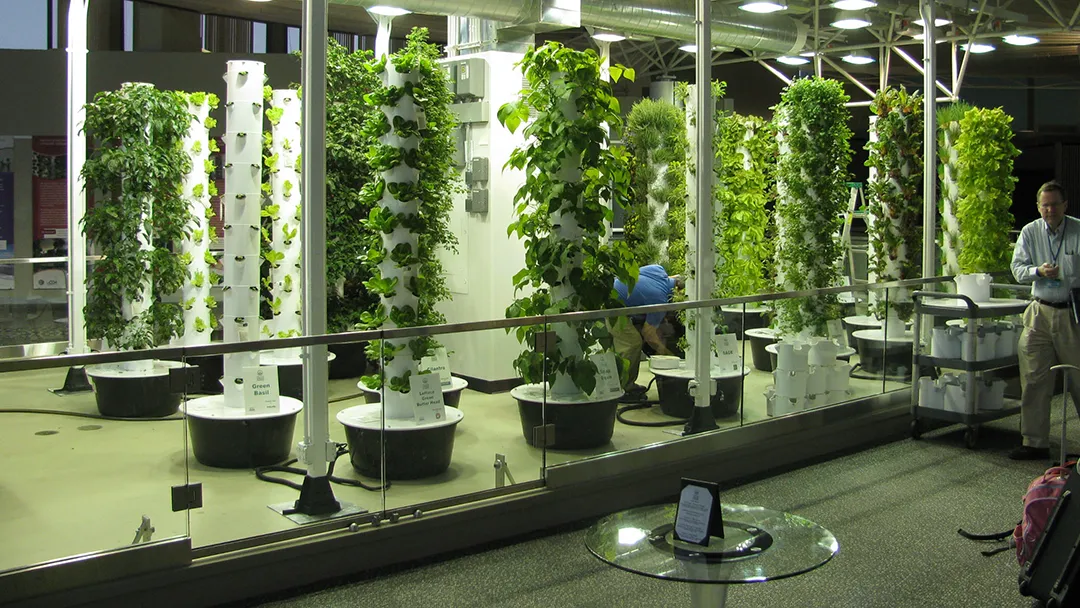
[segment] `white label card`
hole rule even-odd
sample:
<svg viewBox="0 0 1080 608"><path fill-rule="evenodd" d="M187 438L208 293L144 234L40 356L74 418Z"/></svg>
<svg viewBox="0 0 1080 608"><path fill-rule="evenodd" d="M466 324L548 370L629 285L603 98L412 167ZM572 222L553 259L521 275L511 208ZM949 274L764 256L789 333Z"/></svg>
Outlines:
<svg viewBox="0 0 1080 608"><path fill-rule="evenodd" d="M277 370L277 366L252 366L243 368L244 392L244 405L246 413L253 414L275 413L280 410L280 396Z"/></svg>
<svg viewBox="0 0 1080 608"><path fill-rule="evenodd" d="M836 342L842 346L846 345L846 333L843 328L841 320L837 319L827 320L827 330L829 339Z"/></svg>
<svg viewBox="0 0 1080 608"><path fill-rule="evenodd" d="M597 367L596 386L593 395L601 397L608 396L617 396L622 393L622 388L614 353L609 351L594 355L590 358Z"/></svg>
<svg viewBox="0 0 1080 608"><path fill-rule="evenodd" d="M709 535L710 519L713 508L713 498L707 488L693 485L687 485L681 490L675 525L675 531L679 538L685 541L705 545Z"/></svg>
<svg viewBox="0 0 1080 608"><path fill-rule="evenodd" d="M414 418L416 423L431 423L444 421L446 417L442 394L442 386L439 376L433 373L411 375L409 379L410 383L410 393L414 399Z"/></svg>
<svg viewBox="0 0 1080 608"><path fill-rule="evenodd" d="M451 385L451 374L448 353L444 347L435 348L432 356L422 358L420 362L419 366L422 371L429 371L438 375L442 385Z"/></svg>
<svg viewBox="0 0 1080 608"><path fill-rule="evenodd" d="M721 334L714 336L713 340L714 354L713 366L725 371L730 371L739 372L741 361L737 340L735 334Z"/></svg>

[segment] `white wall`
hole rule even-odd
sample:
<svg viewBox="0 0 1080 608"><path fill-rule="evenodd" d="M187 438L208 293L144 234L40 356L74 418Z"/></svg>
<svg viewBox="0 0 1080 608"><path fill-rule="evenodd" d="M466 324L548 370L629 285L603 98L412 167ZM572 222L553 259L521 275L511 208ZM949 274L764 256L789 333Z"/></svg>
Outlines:
<svg viewBox="0 0 1080 608"><path fill-rule="evenodd" d="M522 143L521 130L514 136L496 120L497 109L503 104L517 98L522 80L520 71L514 67L522 55L499 52L487 52L467 57L487 60L487 100L490 108L490 121L485 124L472 124L470 157L488 157L490 170L488 213L465 213L463 194L456 199L450 225L459 239L458 254L443 256L453 300L439 306L451 323L505 318L505 310L514 299L512 277L524 267L524 244L515 236L507 237L507 227L515 216L513 198L525 179L521 171L503 171L503 166L514 148ZM519 377L511 364L522 349L514 336L500 329L439 337L451 352L451 365L454 372L487 380L499 380Z"/></svg>

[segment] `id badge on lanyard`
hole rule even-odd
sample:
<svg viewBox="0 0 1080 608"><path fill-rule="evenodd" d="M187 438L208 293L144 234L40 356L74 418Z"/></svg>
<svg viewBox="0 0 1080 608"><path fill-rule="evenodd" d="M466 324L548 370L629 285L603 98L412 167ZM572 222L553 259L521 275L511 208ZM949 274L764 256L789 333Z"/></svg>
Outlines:
<svg viewBox="0 0 1080 608"><path fill-rule="evenodd" d="M1059 244L1056 251L1054 249L1052 243L1050 233L1047 234L1048 248L1052 255L1051 265L1058 266L1057 261L1065 242L1068 222L1066 220L1062 226L1062 231ZM1046 285L1047 287L1056 289L1061 287L1063 283L1060 279L1046 279Z"/></svg>

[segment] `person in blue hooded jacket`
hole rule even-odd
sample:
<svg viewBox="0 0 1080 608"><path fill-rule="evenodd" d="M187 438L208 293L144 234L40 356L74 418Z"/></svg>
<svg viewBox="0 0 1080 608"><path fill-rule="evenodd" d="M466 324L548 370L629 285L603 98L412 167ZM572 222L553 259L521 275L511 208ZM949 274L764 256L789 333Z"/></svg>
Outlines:
<svg viewBox="0 0 1080 608"><path fill-rule="evenodd" d="M612 334L616 353L628 360L628 377L624 390L631 395L644 393L645 388L636 384L644 344L648 344L657 355L672 355L662 338L659 329L665 317L664 311L649 314L618 318L612 325ZM616 278L614 286L624 306L633 307L669 303L676 288L682 288L684 284L680 275L670 276L662 266L654 264L640 267L638 279L632 289Z"/></svg>

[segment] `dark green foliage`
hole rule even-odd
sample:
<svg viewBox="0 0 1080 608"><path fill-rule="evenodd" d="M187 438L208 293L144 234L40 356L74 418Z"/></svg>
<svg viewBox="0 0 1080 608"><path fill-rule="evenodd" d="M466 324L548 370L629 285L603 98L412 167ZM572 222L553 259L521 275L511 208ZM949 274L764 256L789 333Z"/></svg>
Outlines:
<svg viewBox="0 0 1080 608"><path fill-rule="evenodd" d="M118 91L100 92L86 108L85 130L97 144L82 171L89 191L99 193L83 220L82 230L102 255L87 279L87 302L85 310L88 338L107 340L110 345L121 349L149 349L183 333L182 309L178 303L167 303L161 300L179 290L188 276L188 269L169 248L188 236L190 213L182 194L182 178L190 169L190 160L182 145L191 121L186 94L158 90L149 85L128 83ZM122 302L142 301L145 281L150 281L150 301L144 313L133 319L124 318ZM151 249L143 249L137 236L144 230Z"/></svg>

